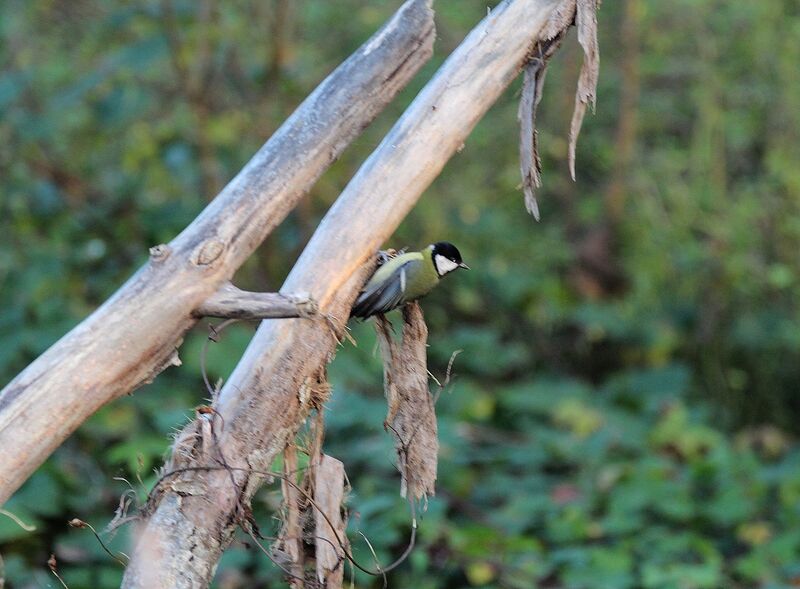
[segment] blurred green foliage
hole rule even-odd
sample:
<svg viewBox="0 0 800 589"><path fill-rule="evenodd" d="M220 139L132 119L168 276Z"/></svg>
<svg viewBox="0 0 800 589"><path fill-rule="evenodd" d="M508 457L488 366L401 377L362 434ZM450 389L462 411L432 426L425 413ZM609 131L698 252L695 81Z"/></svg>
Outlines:
<svg viewBox="0 0 800 589"><path fill-rule="evenodd" d="M569 181L565 163L566 137L580 57L573 35L553 61L540 111L540 142L545 172L540 225L525 214L519 190L514 88L491 110L389 244L416 247L443 238L457 243L473 271L452 278L426 300L432 373L442 378L452 352L459 349L454 380L438 401L441 443L439 491L421 518L418 545L408 562L390 575L390 586L628 588L786 587L800 583L800 447L797 443L800 371L800 75L800 6L794 1L628 0L604 3L600 13L602 65L597 114L587 118L578 151L578 182ZM315 85L387 18L400 2L347 0L193 1L7 0L0 5L0 383L6 382L105 299L145 260L148 247L169 240L191 220ZM181 352L184 364L131 396L103 408L59 449L5 507L37 530L30 533L0 514L0 545L8 588L56 586L45 561L55 552L60 573L71 589L117 587L122 573L88 531L65 526L75 516L102 530L128 488L142 501L174 433L206 395L198 366L204 326L189 334ZM343 460L350 478L351 536L358 561L370 567L372 556L356 531L366 534L384 564L402 551L409 534L408 508L400 498L391 442L381 427L385 410L371 327L354 326L358 347L344 346L330 369L335 392L329 405L327 452ZM240 271L236 283L249 289L276 290L324 211L429 76L485 12L488 2L437 0L437 54L420 75L314 187L310 196ZM281 587L277 570L259 552L238 539L220 564L217 587ZM208 369L213 378L228 376L252 333L252 326L234 326L211 352ZM265 489L255 499L256 515L266 534L273 533L276 489ZM122 530L109 546L126 551L130 530ZM382 586L359 573L356 586Z"/></svg>

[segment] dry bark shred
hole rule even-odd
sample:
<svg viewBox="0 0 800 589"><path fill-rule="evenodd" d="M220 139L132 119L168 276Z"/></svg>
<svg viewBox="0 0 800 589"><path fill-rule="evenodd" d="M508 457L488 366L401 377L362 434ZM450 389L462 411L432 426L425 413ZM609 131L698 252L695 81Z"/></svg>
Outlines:
<svg viewBox="0 0 800 589"><path fill-rule="evenodd" d="M541 99L548 62L559 46L567 30L574 22L578 31L578 40L585 54L576 90L576 98L569 134L569 166L571 177L575 180L575 157L577 141L587 106L590 102L594 111L599 70L599 51L597 39L597 24L596 11L599 4L598 0L565 0L555 10L542 36L546 41L537 45L524 69L523 89L518 114L520 125L520 168L526 208L538 222L540 217L538 204L535 195L535 188L541 187L541 160L538 149L538 140L536 126L536 111Z"/></svg>

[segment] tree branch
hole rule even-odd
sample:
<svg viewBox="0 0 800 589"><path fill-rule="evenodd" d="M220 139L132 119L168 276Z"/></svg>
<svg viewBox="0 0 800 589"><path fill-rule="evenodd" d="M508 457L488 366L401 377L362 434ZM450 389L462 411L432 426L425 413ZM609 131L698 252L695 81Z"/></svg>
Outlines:
<svg viewBox="0 0 800 589"><path fill-rule="evenodd" d="M259 293L240 290L230 283L224 283L221 288L202 304L193 314L197 317L210 317L244 319L293 318L313 316L317 311L317 304L307 296L299 295L285 295L278 293Z"/></svg>
<svg viewBox="0 0 800 589"><path fill-rule="evenodd" d="M150 261L96 311L43 354L0 392L0 506L66 437L103 404L152 380L163 368L177 361L176 352L185 331L197 321L194 312L227 281L261 242L281 222L324 171L412 77L432 53L434 29L430 0L408 0L392 19L323 82L198 217L169 244L153 248Z"/></svg>
<svg viewBox="0 0 800 589"><path fill-rule="evenodd" d="M219 448L230 464L265 472L319 400L318 389L321 370L332 356L339 339L322 317L326 316L338 331L343 329L356 294L371 269L377 248L389 237L449 159L460 148L475 125L517 75L558 1L554 0L507 0L493 10L453 53L363 165L325 217L282 287L285 293L307 292L320 306L320 318L313 320L264 321L213 406L227 425L219 435ZM143 529L123 582L124 588L205 587L210 583L218 560L231 539L242 504L249 501L263 477L246 469L223 471L196 470L189 473L196 493L188 494L166 487L157 507Z"/></svg>

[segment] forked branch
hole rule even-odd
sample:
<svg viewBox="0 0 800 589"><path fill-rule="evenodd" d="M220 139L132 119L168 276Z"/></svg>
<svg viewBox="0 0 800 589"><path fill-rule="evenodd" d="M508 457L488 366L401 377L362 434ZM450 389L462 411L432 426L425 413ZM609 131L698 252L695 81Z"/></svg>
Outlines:
<svg viewBox="0 0 800 589"><path fill-rule="evenodd" d="M433 19L428 0L408 0L389 22L323 81L203 212L174 241L151 248L150 261L97 310L43 354L0 392L0 502L1 506L60 443L101 406L151 380L166 367L177 362L176 351L186 331L198 320L195 311L207 302L297 204L323 172L392 99L430 57L434 38Z"/></svg>
<svg viewBox="0 0 800 589"><path fill-rule="evenodd" d="M369 273L379 245L389 237L452 155L459 150L478 121L519 73L558 4L557 0L507 0L491 11L452 54L356 174L321 223L280 291L286 293L307 292L320 305L319 319L263 322L242 358L215 401L214 408L226 424L218 439L221 453L247 463L251 471L236 471L232 482L229 472L199 470L190 472L184 486L194 490L191 495L166 488L143 531L125 577L123 587L204 587L209 584L220 555L231 540L240 504L248 502L263 479L254 472L268 470L273 458L286 447L318 399L320 372L331 359L357 293ZM160 579L180 580L176 585L165 585Z"/></svg>

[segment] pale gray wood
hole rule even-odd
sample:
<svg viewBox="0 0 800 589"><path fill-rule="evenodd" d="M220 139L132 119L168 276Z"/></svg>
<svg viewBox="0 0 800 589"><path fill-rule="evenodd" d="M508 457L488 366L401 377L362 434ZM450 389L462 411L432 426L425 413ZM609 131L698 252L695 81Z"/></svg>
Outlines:
<svg viewBox="0 0 800 589"><path fill-rule="evenodd" d="M164 368L180 363L176 352L185 331L196 322L193 312L224 283L288 213L322 173L412 77L433 52L434 28L430 0L408 0L392 19L319 85L253 158L193 222L169 244L152 248L150 261L96 311L45 352L0 392L0 506L68 435L101 406L151 380Z"/></svg>
<svg viewBox="0 0 800 589"><path fill-rule="evenodd" d="M261 293L245 291L239 289L230 283L224 283L218 291L201 304L193 314L198 317L208 317L246 319L288 318L309 317L317 313L317 304L307 296L299 295L285 295L278 293Z"/></svg>
<svg viewBox="0 0 800 589"><path fill-rule="evenodd" d="M284 293L307 292L318 303L321 314L315 319L264 320L214 405L226 426L218 434L220 454L226 457L227 464L238 468L266 471L319 401L321 371L332 358L338 341L331 324L341 333L358 290L373 267L371 263L380 245L390 236L448 160L460 148L477 122L517 75L558 1L554 0L509 0L494 8L454 52L356 174L321 223L281 289ZM248 502L264 476L243 470L213 470L183 473L181 488L190 476L193 494L182 493L167 484L156 510L144 526L123 583L123 588L201 588L209 585L222 552L231 540L241 502Z"/></svg>
<svg viewBox="0 0 800 589"><path fill-rule="evenodd" d="M347 479L343 462L324 454L316 466L314 477L314 497L316 505L312 509L315 524L316 572L320 586L326 589L341 589L343 585L344 573L346 562L343 548L349 550L349 546L341 546L346 538L347 518L342 517L341 512Z"/></svg>

